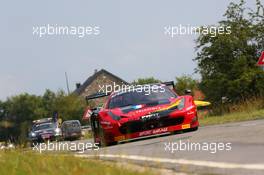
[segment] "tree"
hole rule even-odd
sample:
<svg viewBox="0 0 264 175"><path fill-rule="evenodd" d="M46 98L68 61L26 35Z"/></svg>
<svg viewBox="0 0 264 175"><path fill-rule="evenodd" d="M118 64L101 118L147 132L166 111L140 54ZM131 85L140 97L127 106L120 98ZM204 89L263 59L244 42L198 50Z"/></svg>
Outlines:
<svg viewBox="0 0 264 175"><path fill-rule="evenodd" d="M53 112L56 111L58 112L59 116L60 117L64 120L68 120L73 119L82 120L82 116L84 112L85 106L86 108L86 103L84 99L79 97L74 94L66 95L64 91L58 91L56 95L55 102L54 100Z"/></svg>
<svg viewBox="0 0 264 175"><path fill-rule="evenodd" d="M43 108L44 108L46 112L46 116L49 116L47 115L51 116L55 110L54 108L56 97L56 93L55 93L48 89L47 88L43 96L42 97Z"/></svg>
<svg viewBox="0 0 264 175"><path fill-rule="evenodd" d="M218 23L218 27L221 26L225 28L225 34L218 34L214 37L210 33L206 34L200 34L196 42L197 44L196 48L198 52L196 57L194 60L198 62L198 68L195 70L200 73L202 78L200 85L200 88L205 94L208 99L216 103L220 102L222 97L226 97L234 102L252 96L264 95L264 73L260 68L256 66L256 63L261 51L264 50L264 9L259 0L256 0L256 10L249 9L245 7L245 2L241 0L239 4L231 3L230 4L225 14L226 19ZM231 28L231 35L226 32L227 26Z"/></svg>
<svg viewBox="0 0 264 175"><path fill-rule="evenodd" d="M196 89L198 85L197 81L190 76L188 75L182 75L184 76L176 77L176 79L175 88L178 94L182 95L185 94L185 90L188 89L192 90L192 91Z"/></svg>
<svg viewBox="0 0 264 175"><path fill-rule="evenodd" d="M2 118L3 118L5 110L4 108L4 104L0 99L0 122Z"/></svg>
<svg viewBox="0 0 264 175"><path fill-rule="evenodd" d="M7 105L8 116L15 120L16 123L20 123L26 120L29 121L31 121L45 116L45 112L42 106L42 100L41 96L31 95L30 95L26 93L20 95L14 96L10 98L8 98L7 103L6 101Z"/></svg>
<svg viewBox="0 0 264 175"><path fill-rule="evenodd" d="M146 78L140 78L136 80L133 81L132 84L141 85L145 84L160 83L161 81L157 79L156 79L153 77L150 77Z"/></svg>
<svg viewBox="0 0 264 175"><path fill-rule="evenodd" d="M9 139L15 142L23 143L26 139L26 134L30 125L31 121L42 117L45 113L45 112L42 107L42 100L41 96L31 95L30 95L26 93L20 95L14 96L10 98L5 102L6 108L6 112L5 123L9 123L10 127L6 128L5 129L5 133L9 133L5 136Z"/></svg>
<svg viewBox="0 0 264 175"><path fill-rule="evenodd" d="M7 115L6 111L7 113L6 108L6 104L4 102L0 101L0 141L7 140L7 136L8 134L6 124L7 124L6 121L6 113Z"/></svg>

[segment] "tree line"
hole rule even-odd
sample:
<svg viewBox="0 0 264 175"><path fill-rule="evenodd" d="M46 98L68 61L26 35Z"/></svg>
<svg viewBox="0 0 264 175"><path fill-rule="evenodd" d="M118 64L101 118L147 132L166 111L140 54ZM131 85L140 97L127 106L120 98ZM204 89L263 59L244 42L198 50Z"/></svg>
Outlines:
<svg viewBox="0 0 264 175"><path fill-rule="evenodd" d="M9 140L13 142L23 142L26 140L28 129L30 128L32 121L37 119L51 117L56 112L62 120L77 119L81 119L86 103L84 99L80 98L73 94L68 95L64 91L60 90L56 93L50 90L46 90L42 96L32 95L26 93L15 96L9 98L4 102L0 102L0 140Z"/></svg>

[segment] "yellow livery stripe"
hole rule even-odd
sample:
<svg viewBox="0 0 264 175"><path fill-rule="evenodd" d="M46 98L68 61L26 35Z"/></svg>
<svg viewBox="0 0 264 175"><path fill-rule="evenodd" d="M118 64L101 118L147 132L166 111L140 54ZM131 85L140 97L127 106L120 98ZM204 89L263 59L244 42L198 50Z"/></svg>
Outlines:
<svg viewBox="0 0 264 175"><path fill-rule="evenodd" d="M189 129L190 128L190 124L184 124L183 126L182 124L182 129Z"/></svg>
<svg viewBox="0 0 264 175"><path fill-rule="evenodd" d="M158 112L162 111L167 110L174 107L179 105L181 101L182 100L178 100L176 101L168 106L168 107L163 108L156 111L157 112Z"/></svg>

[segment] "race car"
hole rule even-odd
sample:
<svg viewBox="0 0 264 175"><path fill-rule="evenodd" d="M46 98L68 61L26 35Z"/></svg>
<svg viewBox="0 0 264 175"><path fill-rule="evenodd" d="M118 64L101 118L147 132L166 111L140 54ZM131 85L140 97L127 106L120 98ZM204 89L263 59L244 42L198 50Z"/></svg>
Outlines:
<svg viewBox="0 0 264 175"><path fill-rule="evenodd" d="M94 142L103 146L116 144L119 142L151 136L173 133L176 131L186 130L193 131L197 130L199 125L196 106L191 95L178 96L174 90L174 83L172 82L165 82L167 83L152 84L137 86L128 90L124 90L113 92L110 94L96 94L86 97L87 100L109 96L102 108L100 107L86 110L84 117L89 118L94 138ZM169 88L171 85L173 88Z"/></svg>
<svg viewBox="0 0 264 175"><path fill-rule="evenodd" d="M32 145L34 143L42 142L46 140L56 140L60 139L61 135L61 130L59 126L59 123L55 121L51 118L45 118L41 119L35 120L31 123L33 123L32 127L28 135L28 140L31 141Z"/></svg>

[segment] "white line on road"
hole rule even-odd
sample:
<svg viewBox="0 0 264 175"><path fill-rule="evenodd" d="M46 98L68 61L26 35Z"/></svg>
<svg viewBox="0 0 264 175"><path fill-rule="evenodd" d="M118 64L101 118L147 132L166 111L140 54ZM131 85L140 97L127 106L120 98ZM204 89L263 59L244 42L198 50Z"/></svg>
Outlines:
<svg viewBox="0 0 264 175"><path fill-rule="evenodd" d="M247 124L242 124L241 126L245 127L252 126L256 126L258 124L256 123L251 123Z"/></svg>
<svg viewBox="0 0 264 175"><path fill-rule="evenodd" d="M134 155L118 155L106 154L92 155L76 154L75 156L79 157L83 157L87 158L89 157L110 158L114 158L131 160L157 162L161 163L165 163L180 164L191 165L207 167L216 168L235 169L240 169L259 170L264 170L264 164L242 164L223 162L201 161L195 160L178 159L158 158L149 157Z"/></svg>

